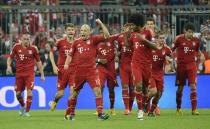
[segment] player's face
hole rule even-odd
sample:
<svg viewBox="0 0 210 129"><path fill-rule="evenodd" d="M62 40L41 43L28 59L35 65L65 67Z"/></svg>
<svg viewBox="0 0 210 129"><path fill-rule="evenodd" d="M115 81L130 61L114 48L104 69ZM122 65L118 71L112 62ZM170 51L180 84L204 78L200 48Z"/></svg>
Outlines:
<svg viewBox="0 0 210 129"><path fill-rule="evenodd" d="M190 29L188 30L186 30L185 32L185 36L188 40L189 39L193 38L194 31Z"/></svg>
<svg viewBox="0 0 210 129"><path fill-rule="evenodd" d="M73 27L67 27L65 31L66 35L69 37L74 37L75 33L75 28Z"/></svg>
<svg viewBox="0 0 210 129"><path fill-rule="evenodd" d="M83 40L85 40L89 38L90 32L90 27L87 25L83 25L80 30L80 35Z"/></svg>
<svg viewBox="0 0 210 129"><path fill-rule="evenodd" d="M155 26L155 25L154 21L147 21L146 24L147 28L150 29L154 30Z"/></svg>
<svg viewBox="0 0 210 129"><path fill-rule="evenodd" d="M26 47L28 47L30 43L30 35L28 34L23 34L21 43Z"/></svg>
<svg viewBox="0 0 210 129"><path fill-rule="evenodd" d="M166 35L162 34L158 36L158 42L161 46L162 45L165 43L165 36Z"/></svg>

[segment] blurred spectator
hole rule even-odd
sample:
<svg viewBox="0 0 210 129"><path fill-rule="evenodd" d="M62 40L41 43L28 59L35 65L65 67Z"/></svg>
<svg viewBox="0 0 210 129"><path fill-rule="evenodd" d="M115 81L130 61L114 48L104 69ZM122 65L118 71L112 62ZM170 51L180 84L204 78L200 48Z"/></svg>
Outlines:
<svg viewBox="0 0 210 129"><path fill-rule="evenodd" d="M4 33L1 27L0 28L0 56L1 56L6 53L5 44L5 38Z"/></svg>
<svg viewBox="0 0 210 129"><path fill-rule="evenodd" d="M201 25L200 32L201 30L201 38L200 36L201 40L201 48L199 48L203 51L210 51L210 33L209 29L207 25Z"/></svg>
<svg viewBox="0 0 210 129"><path fill-rule="evenodd" d="M166 5L167 1L168 0L148 0L149 4L152 5Z"/></svg>
<svg viewBox="0 0 210 129"><path fill-rule="evenodd" d="M63 32L62 27L58 26L56 29L54 37L55 42L58 38L59 39L63 37Z"/></svg>
<svg viewBox="0 0 210 129"><path fill-rule="evenodd" d="M161 27L161 29L164 33L166 37L166 43L170 48L172 45L172 36L169 23L168 22L164 22Z"/></svg>
<svg viewBox="0 0 210 129"><path fill-rule="evenodd" d="M52 64L51 63L49 57L49 52L51 51L51 47L50 43L46 43L45 45L45 49L41 54L40 52L41 57L40 58L43 64L44 70L44 72L46 75L53 74Z"/></svg>
<svg viewBox="0 0 210 129"><path fill-rule="evenodd" d="M4 54L6 53L5 44L5 38L4 33L1 27L0 28L0 75L6 75L6 70L5 70L7 66L6 63L6 58Z"/></svg>
<svg viewBox="0 0 210 129"><path fill-rule="evenodd" d="M44 27L40 27L38 32L36 34L35 38L33 42L33 44L37 46L37 48L41 51L39 52L44 52L45 48L45 44L46 44L48 40L46 30Z"/></svg>
<svg viewBox="0 0 210 129"><path fill-rule="evenodd" d="M11 48L12 48L14 44L19 42L19 39L18 26L14 24L11 24L10 29L10 34L6 37L5 46L6 54L9 54L11 50Z"/></svg>
<svg viewBox="0 0 210 129"><path fill-rule="evenodd" d="M206 74L210 74L210 52L208 52L208 58L205 60L204 65L204 73Z"/></svg>

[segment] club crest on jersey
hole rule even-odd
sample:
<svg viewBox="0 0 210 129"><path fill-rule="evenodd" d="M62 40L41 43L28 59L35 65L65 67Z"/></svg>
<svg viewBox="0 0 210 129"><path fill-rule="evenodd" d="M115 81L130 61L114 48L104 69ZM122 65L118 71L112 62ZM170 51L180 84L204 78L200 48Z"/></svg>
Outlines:
<svg viewBox="0 0 210 129"><path fill-rule="evenodd" d="M197 44L194 42L191 44L194 46Z"/></svg>
<svg viewBox="0 0 210 129"><path fill-rule="evenodd" d="M185 41L183 44L184 45L186 45Z"/></svg>
<svg viewBox="0 0 210 129"><path fill-rule="evenodd" d="M17 51L20 53L23 51L19 50Z"/></svg>
<svg viewBox="0 0 210 129"><path fill-rule="evenodd" d="M110 44L112 43L108 42L105 44L110 47L112 45Z"/></svg>
<svg viewBox="0 0 210 129"><path fill-rule="evenodd" d="M152 53L155 53L155 50L152 50Z"/></svg>
<svg viewBox="0 0 210 129"><path fill-rule="evenodd" d="M162 53L162 55L165 55L165 50L163 50Z"/></svg>
<svg viewBox="0 0 210 129"><path fill-rule="evenodd" d="M32 54L32 50L28 50L28 53L31 54Z"/></svg>
<svg viewBox="0 0 210 129"><path fill-rule="evenodd" d="M90 44L90 40L87 40L86 43L89 44Z"/></svg>

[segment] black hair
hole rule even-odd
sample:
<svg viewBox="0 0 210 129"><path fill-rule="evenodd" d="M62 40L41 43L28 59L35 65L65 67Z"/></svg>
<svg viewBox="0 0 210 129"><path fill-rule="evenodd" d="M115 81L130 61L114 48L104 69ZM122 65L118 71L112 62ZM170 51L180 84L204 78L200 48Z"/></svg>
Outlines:
<svg viewBox="0 0 210 129"><path fill-rule="evenodd" d="M142 14L136 13L134 14L133 14L129 17L128 22L128 23L132 23L136 25L137 26L143 27L145 23L145 18Z"/></svg>
<svg viewBox="0 0 210 129"><path fill-rule="evenodd" d="M195 27L194 27L193 23L187 23L184 27L185 31L191 30L195 31Z"/></svg>

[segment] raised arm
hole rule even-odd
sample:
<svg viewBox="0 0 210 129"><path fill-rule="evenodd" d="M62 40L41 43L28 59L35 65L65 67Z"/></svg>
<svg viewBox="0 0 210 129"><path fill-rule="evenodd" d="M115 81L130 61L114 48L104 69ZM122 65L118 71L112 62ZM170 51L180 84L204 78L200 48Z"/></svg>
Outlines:
<svg viewBox="0 0 210 129"><path fill-rule="evenodd" d="M98 23L98 24L102 29L104 36L105 40L106 39L110 37L110 34L107 28L102 22L100 19L96 19L96 23Z"/></svg>
<svg viewBox="0 0 210 129"><path fill-rule="evenodd" d="M140 40L144 41L142 43L150 47L150 48L158 50L160 49L162 48L160 48L155 44L152 42L148 40L143 36L141 34L137 34L137 36Z"/></svg>

